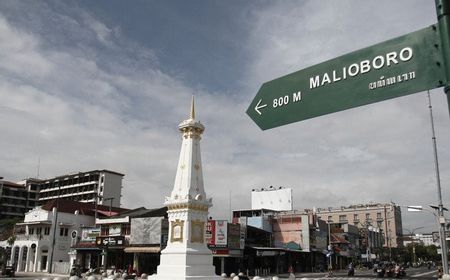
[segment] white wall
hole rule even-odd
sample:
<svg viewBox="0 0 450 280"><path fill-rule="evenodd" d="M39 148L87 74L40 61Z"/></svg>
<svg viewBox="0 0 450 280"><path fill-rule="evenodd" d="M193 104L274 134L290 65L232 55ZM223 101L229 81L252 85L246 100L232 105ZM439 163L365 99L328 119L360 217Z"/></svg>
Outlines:
<svg viewBox="0 0 450 280"><path fill-rule="evenodd" d="M30 222L47 221L51 221L52 217L52 213L48 211L44 210L43 211L40 207L36 207L25 214L24 221L25 222Z"/></svg>
<svg viewBox="0 0 450 280"><path fill-rule="evenodd" d="M68 253L69 250L72 244L71 231L76 230L81 234L81 227L94 225L94 217L72 213L58 212L57 223L55 234L55 243L53 257L53 261L59 269L67 267L67 265L62 263L68 263L70 259ZM46 235L44 233L44 228L47 224L36 225L36 222L45 222L52 221L54 224L54 212L44 210L37 206L36 208L26 213L24 221L26 223L31 223L27 226L42 227L42 233L40 237L36 233L32 235L22 234L17 236L17 238L13 246L23 247L24 245L30 249L32 244L36 244L36 253L38 256L36 268L38 272L40 268L41 256L40 258L43 249L48 250L48 257L47 261L49 262L51 253L53 232L54 229L53 224L50 229L50 234ZM60 229L61 227L69 229L67 236L60 236ZM34 268L28 268L29 272Z"/></svg>

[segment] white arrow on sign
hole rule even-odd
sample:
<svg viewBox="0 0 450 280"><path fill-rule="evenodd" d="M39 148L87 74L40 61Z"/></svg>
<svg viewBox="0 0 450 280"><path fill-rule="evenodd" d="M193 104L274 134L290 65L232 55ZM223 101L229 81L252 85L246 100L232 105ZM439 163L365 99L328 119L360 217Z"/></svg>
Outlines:
<svg viewBox="0 0 450 280"><path fill-rule="evenodd" d="M262 115L262 113L258 110L267 106L267 104L264 104L260 106L260 104L262 101L262 100L261 98L255 107L255 111L260 115Z"/></svg>

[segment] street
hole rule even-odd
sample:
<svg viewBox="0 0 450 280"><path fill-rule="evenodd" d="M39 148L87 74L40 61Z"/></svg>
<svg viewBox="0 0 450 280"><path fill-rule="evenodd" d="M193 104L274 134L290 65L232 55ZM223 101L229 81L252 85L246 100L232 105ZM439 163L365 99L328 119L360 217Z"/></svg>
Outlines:
<svg viewBox="0 0 450 280"><path fill-rule="evenodd" d="M437 270L435 269L428 270L426 267L420 267L418 268L408 268L406 277L402 277L402 279L437 279ZM354 280L361 279L379 279L381 278L376 278L376 274L371 270L355 270L355 276L351 277L347 277L347 272L342 270L343 271L334 272L334 276L331 278L340 279L350 279ZM61 279L69 279L69 276L55 275L51 275L39 273L17 273L14 278L0 277L2 279L16 279L25 280L30 279L30 280L47 278L49 279L53 279L58 276ZM312 279L331 279L325 274L327 273L296 273L296 279ZM287 274L279 275L279 279L287 279L289 278ZM267 280L272 279L271 277L265 277L261 278ZM392 279L394 278L389 278L385 277L385 279ZM97 279L101 279L99 275Z"/></svg>

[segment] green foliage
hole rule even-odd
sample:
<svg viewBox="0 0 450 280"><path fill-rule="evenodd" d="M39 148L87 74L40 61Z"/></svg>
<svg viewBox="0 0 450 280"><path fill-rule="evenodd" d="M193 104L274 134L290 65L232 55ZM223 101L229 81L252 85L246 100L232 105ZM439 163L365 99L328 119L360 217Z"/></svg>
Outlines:
<svg viewBox="0 0 450 280"><path fill-rule="evenodd" d="M414 258L414 250L415 252L415 259L417 263L419 260L424 261L438 261L440 260L440 256L437 252L437 247L434 245L426 246L422 245L424 244L416 243L414 245L411 243L406 246L404 258L407 260L405 261L413 262Z"/></svg>
<svg viewBox="0 0 450 280"><path fill-rule="evenodd" d="M23 218L11 218L9 219L4 219L0 220L0 240L6 240L12 236L14 232L14 226L18 223L23 221Z"/></svg>
<svg viewBox="0 0 450 280"><path fill-rule="evenodd" d="M8 239L7 242L9 245L13 245L16 239L16 236L15 235L11 235Z"/></svg>

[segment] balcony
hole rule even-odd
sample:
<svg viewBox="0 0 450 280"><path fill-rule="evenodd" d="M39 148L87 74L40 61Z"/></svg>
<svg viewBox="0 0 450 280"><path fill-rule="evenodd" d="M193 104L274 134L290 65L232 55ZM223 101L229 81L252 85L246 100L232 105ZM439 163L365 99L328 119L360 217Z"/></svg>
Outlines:
<svg viewBox="0 0 450 280"><path fill-rule="evenodd" d="M38 235L34 234L32 235L22 234L18 234L20 235L16 235L16 241L37 241L35 242L42 241L50 241L51 239L50 235Z"/></svg>

